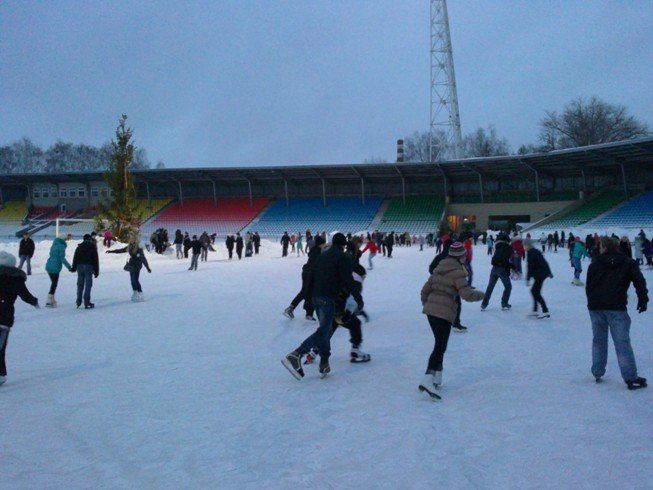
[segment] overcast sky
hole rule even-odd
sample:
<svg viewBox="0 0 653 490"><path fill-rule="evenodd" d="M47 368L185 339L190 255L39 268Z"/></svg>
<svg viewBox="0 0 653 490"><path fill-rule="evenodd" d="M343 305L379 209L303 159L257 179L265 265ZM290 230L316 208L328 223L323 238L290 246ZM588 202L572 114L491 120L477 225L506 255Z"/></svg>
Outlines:
<svg viewBox="0 0 653 490"><path fill-rule="evenodd" d="M112 138L120 113L127 113L138 146L144 147L153 166L161 159L168 168L196 166L359 163L373 156L394 161L396 139L429 130L429 0L234 1L57 1L1 0L0 5L0 146L26 136L44 148L58 140L99 146ZM653 126L653 0L602 1L486 0L449 0L448 6L463 135L481 126L494 125L515 151L521 144L537 142L538 122L547 110L559 110L574 97L596 95L606 101L627 106L633 115Z"/></svg>

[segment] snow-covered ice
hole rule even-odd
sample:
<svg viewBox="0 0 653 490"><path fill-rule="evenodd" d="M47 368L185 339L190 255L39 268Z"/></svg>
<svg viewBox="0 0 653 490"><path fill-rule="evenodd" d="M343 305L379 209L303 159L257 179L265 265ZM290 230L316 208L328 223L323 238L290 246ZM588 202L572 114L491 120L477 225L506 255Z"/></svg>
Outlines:
<svg viewBox="0 0 653 490"><path fill-rule="evenodd" d="M412 488L653 488L653 388L629 392L621 379L611 342L605 383L596 385L591 374L591 329L583 289L570 285L572 274L566 251L546 254L556 277L545 282L543 293L553 314L549 322L527 319L532 299L523 281L513 282L512 311L500 311L500 282L485 313L477 303L463 305L463 323L469 326L469 334L452 334L445 359L443 403L428 401L417 390L434 342L418 297L435 249L395 248L393 260L378 255L365 283L364 295L371 322L364 325L364 350L373 354L370 364L348 363L348 331L339 329L333 337L332 375L321 381L315 365L307 367L307 376L298 383L279 362L316 327L303 319L302 309L292 322L280 314L300 288L302 257L281 258L280 245L265 241L261 256L228 262L223 244L194 272L186 271L190 261L148 254L153 273L140 275L146 302L133 304L124 255L101 254L101 274L92 287L95 310L75 310L76 275L63 270L57 293L59 308L37 310L17 300L16 322L8 341L8 382L0 388L0 488ZM653 377L651 312L636 314L631 290L632 341L641 376ZM28 287L44 305L49 283L44 267L51 242L38 243ZM489 259L479 244L474 257L475 285L484 290L488 278ZM17 253L17 243L4 244L0 248ZM650 287L653 271L643 270ZM70 243L67 256L71 261L75 245Z"/></svg>

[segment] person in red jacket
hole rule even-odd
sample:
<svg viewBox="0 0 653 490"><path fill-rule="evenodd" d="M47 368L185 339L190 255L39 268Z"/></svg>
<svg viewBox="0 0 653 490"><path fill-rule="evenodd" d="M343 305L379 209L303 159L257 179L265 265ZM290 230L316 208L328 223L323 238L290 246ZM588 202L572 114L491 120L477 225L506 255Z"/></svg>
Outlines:
<svg viewBox="0 0 653 490"><path fill-rule="evenodd" d="M519 236L515 235L511 241L511 247L513 252L512 257L514 268L515 278L519 280L522 276L522 262L525 256L525 252L522 240Z"/></svg>
<svg viewBox="0 0 653 490"><path fill-rule="evenodd" d="M466 255L466 261L465 265L468 271L468 285L472 287L473 272L472 265L471 265L473 257L473 250L472 246L473 246L472 238L470 237L464 241L463 245L465 249Z"/></svg>
<svg viewBox="0 0 653 490"><path fill-rule="evenodd" d="M370 237L367 240L365 247L361 250L361 254L368 250L370 253L368 257L369 270L373 270L373 265L372 260L376 255L379 251L379 248L375 241Z"/></svg>

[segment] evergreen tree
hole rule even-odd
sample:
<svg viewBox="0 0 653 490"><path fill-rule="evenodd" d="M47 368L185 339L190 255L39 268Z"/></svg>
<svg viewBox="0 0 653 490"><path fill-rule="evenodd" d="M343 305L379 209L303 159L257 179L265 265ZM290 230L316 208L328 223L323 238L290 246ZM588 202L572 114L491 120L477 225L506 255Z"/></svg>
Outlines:
<svg viewBox="0 0 653 490"><path fill-rule="evenodd" d="M135 153L135 146L131 143L132 129L126 127L127 116L123 114L116 130L116 140L111 140L111 150L109 167L108 171L104 174L104 178L111 191L111 195L99 204L99 210L96 220L96 229L102 229L104 220L109 222L110 229L114 237L119 241L126 242L131 235L137 233L143 217L138 212L138 206L133 178L130 171Z"/></svg>

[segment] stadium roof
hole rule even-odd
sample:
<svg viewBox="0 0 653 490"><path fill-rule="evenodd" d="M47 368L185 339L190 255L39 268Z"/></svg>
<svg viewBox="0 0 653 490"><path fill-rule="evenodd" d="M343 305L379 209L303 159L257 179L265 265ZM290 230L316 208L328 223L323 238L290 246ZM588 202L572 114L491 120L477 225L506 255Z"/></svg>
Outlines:
<svg viewBox="0 0 653 490"><path fill-rule="evenodd" d="M133 174L137 182L157 183L174 181L185 182L210 181L234 184L246 182L257 183L287 181L296 183L319 180L351 180L380 181L395 178L440 180L444 176L451 181L468 181L480 177L496 178L527 177L537 173L556 177L577 176L586 171L593 174L610 173L622 165L630 172L651 172L653 168L653 137L535 154L474 158L434 163L382 163L315 165L298 165L259 167L218 167L174 169L156 169L134 170ZM20 184L77 182L84 183L103 180L103 172L85 172L22 174L7 174L0 176L0 185Z"/></svg>

